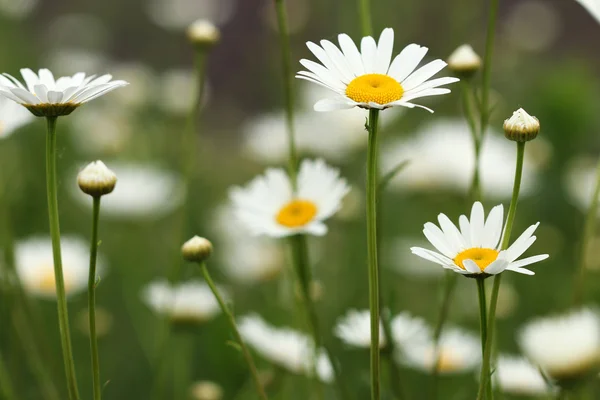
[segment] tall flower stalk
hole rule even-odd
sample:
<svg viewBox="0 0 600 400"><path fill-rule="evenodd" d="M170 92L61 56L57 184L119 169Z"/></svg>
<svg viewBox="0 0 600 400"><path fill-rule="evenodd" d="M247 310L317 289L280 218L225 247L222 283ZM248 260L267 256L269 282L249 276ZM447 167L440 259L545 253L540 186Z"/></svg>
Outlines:
<svg viewBox="0 0 600 400"><path fill-rule="evenodd" d="M15 393L16 393L13 387L12 380L9 374L9 372L4 361L4 357L2 353L0 353L0 395L2 395L2 398L6 400L16 400L18 399Z"/></svg>

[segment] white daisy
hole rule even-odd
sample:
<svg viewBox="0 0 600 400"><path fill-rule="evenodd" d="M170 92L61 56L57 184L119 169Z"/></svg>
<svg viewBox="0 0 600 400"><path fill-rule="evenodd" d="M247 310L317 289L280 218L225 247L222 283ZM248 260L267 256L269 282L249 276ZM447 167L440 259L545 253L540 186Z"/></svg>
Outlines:
<svg viewBox="0 0 600 400"><path fill-rule="evenodd" d="M145 218L149 217L156 218L166 215L181 205L185 196L186 189L181 178L173 172L161 169L155 166L131 163L107 162L119 179L119 183L111 195L104 198L102 204L102 215L125 218ZM74 198L87 207L91 206L88 198L78 190L77 185L72 185L71 191Z"/></svg>
<svg viewBox="0 0 600 400"><path fill-rule="evenodd" d="M596 311L589 309L585 309L554 317L537 319L527 324L519 335L519 342L524 353L534 364L538 366L550 377L558 381L569 380L585 376L600 367L600 316Z"/></svg>
<svg viewBox="0 0 600 400"><path fill-rule="evenodd" d="M292 188L292 184L286 172L282 169L268 169L265 174L254 179L244 188L236 187L232 189L230 195L237 217L252 232L257 235L266 235L276 237L283 237L301 233L317 235L324 235L327 231L327 226L322 222L334 214L341 208L341 201L350 189L344 179L340 178L339 171L330 167L322 160L317 160L304 160L299 169L296 192Z"/></svg>
<svg viewBox="0 0 600 400"><path fill-rule="evenodd" d="M596 0L575 0L579 3L599 22L600 22L600 3Z"/></svg>
<svg viewBox="0 0 600 400"><path fill-rule="evenodd" d="M552 390L544 379L538 368L537 368L524 358L504 355L500 355L496 363L493 376L494 382L501 390L504 393L523 396L539 396L548 395Z"/></svg>
<svg viewBox="0 0 600 400"><path fill-rule="evenodd" d="M418 247L412 247L411 250L414 254L461 274L472 277L480 275L495 275L507 270L534 276L534 272L522 267L544 260L548 258L547 254L533 256L517 261L520 256L535 242L536 238L533 234L540 222L531 226L506 250L500 250L500 241L503 230L503 206L499 205L493 208L485 220L483 205L479 202L475 202L471 211L470 219L462 214L459 219L460 231L445 214L439 214L438 219L441 229L431 222L425 223L423 232L426 238L440 253Z"/></svg>
<svg viewBox="0 0 600 400"><path fill-rule="evenodd" d="M35 296L51 299L56 298L56 284L54 272L54 263L51 239L47 237L36 237L17 242L15 250L15 260L16 270L22 285L27 292ZM63 273L66 295L70 296L81 292L87 289L89 270L89 243L82 239L74 237L64 236L61 239L61 248ZM99 271L103 270L101 257L99 259Z"/></svg>
<svg viewBox="0 0 600 400"><path fill-rule="evenodd" d="M127 86L127 82L120 80L112 82L112 75L104 75L99 77L93 76L86 77L85 73L78 73L70 77L60 77L56 81L52 72L47 69L40 69L38 75L28 68L20 70L26 86L9 74L4 73L0 78L0 95L12 100L24 106L36 116L53 116L68 115L81 105L120 87Z"/></svg>
<svg viewBox="0 0 600 400"><path fill-rule="evenodd" d="M568 195L569 201L583 212L587 212L592 200L596 179L596 166L597 160L583 156L572 159L569 164L563 177L563 185Z"/></svg>
<svg viewBox="0 0 600 400"><path fill-rule="evenodd" d="M34 117L31 113L16 103L4 97L0 97L0 140L7 138L16 130L22 126L32 121Z"/></svg>
<svg viewBox="0 0 600 400"><path fill-rule="evenodd" d="M402 348L403 347L413 345L420 342L426 343L430 339L432 335L430 327L427 324L422 318L413 316L407 312L402 312L394 317L391 322L392 337L395 343Z"/></svg>
<svg viewBox="0 0 600 400"><path fill-rule="evenodd" d="M257 315L242 317L238 324L240 332L247 344L256 350L261 356L275 364L297 374L312 375L313 369L314 343L309 337L302 333L288 328L277 328L270 325ZM331 382L333 378L333 369L328 358L323 350L319 350L316 369L319 379L325 382Z"/></svg>
<svg viewBox="0 0 600 400"><path fill-rule="evenodd" d="M127 147L131 145L134 134L136 130L135 123L131 123L133 117L129 109L111 102L110 104L106 103L101 103L94 107L86 108L77 113L73 114L68 120L72 127L70 131L70 136L73 143L80 152L91 155L93 157L116 155L124 151Z"/></svg>
<svg viewBox="0 0 600 400"><path fill-rule="evenodd" d="M428 80L444 68L447 64L439 58L414 71L427 52L427 48L414 44L408 45L392 62L392 56L394 41L394 30L386 27L382 32L378 44L371 36L362 38L360 52L350 37L344 33L338 36L340 48L325 39L320 42L321 46L308 41L307 46L323 65L304 59L299 62L309 71L300 71L296 77L321 85L337 93L337 97L319 100L314 106L315 111L329 111L356 107L382 109L397 106L412 108L420 107L432 112L429 108L409 102L420 97L448 94L451 90L439 87L459 80L455 78L447 77Z"/></svg>
<svg viewBox="0 0 600 400"><path fill-rule="evenodd" d="M407 341L401 348L398 355L402 363L408 366L428 373L432 371L437 357L438 363L438 371L442 374L449 374L466 372L475 368L479 363L481 359L481 344L478 336L458 328L448 328L440 337L437 356L435 343L432 339L415 336L413 342Z"/></svg>
<svg viewBox="0 0 600 400"><path fill-rule="evenodd" d="M371 344L370 310L349 310L345 316L339 319L334 329L334 334L345 343L352 346L359 347L369 348ZM379 335L379 343L381 348L385 347L385 336L383 331L383 327L380 322Z"/></svg>
<svg viewBox="0 0 600 400"><path fill-rule="evenodd" d="M208 285L203 282L197 281L192 281L184 282L178 285L172 285L166 280L161 280L150 283L144 290L142 296L146 304L156 313L166 316L174 322L179 322L202 323L211 319L221 312L219 305ZM222 294L226 292L220 287L220 290Z"/></svg>

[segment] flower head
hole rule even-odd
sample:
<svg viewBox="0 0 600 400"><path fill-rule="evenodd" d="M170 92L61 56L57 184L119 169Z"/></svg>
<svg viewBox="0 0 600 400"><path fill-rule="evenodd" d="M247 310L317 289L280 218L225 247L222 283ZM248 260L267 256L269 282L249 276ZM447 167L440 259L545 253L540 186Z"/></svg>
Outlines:
<svg viewBox="0 0 600 400"><path fill-rule="evenodd" d="M559 384L580 379L597 370L600 366L600 317L597 312L589 309L585 309L560 316L537 319L527 324L521 332L519 341L524 353L534 364L538 366L551 378Z"/></svg>
<svg viewBox="0 0 600 400"><path fill-rule="evenodd" d="M205 19L200 19L192 23L188 28L187 32L188 38L191 43L202 48L208 47L214 45L219 41L220 37L220 32L218 28L211 22Z"/></svg>
<svg viewBox="0 0 600 400"><path fill-rule="evenodd" d="M537 368L524 358L511 356L501 355L497 361L494 376L495 384L498 385L503 393L525 396L541 396L548 395L551 389L544 379L538 368Z"/></svg>
<svg viewBox="0 0 600 400"><path fill-rule="evenodd" d="M360 311L356 310L350 310L343 318L339 319L335 327L335 335L345 343L352 346L359 347L369 348L371 344L370 310L364 310ZM383 331L383 327L380 322L379 335L379 341L380 347L385 347L385 337Z"/></svg>
<svg viewBox="0 0 600 400"><path fill-rule="evenodd" d="M362 38L360 52L348 34L338 35L339 48L328 40L322 40L319 46L311 42L307 43L308 48L322 64L303 59L299 62L309 71L299 71L296 77L321 85L335 92L338 96L318 101L314 106L316 111L329 111L356 107L382 109L397 106L412 108L419 107L432 111L428 108L409 102L417 98L450 93L449 89L439 87L459 80L448 77L428 80L447 65L443 60L435 60L414 71L429 49L415 44L408 45L392 62L394 39L394 30L386 27L382 32L378 44L371 36Z"/></svg>
<svg viewBox="0 0 600 400"><path fill-rule="evenodd" d="M21 73L25 82L25 85L9 74L4 73L0 78L0 95L12 100L24 106L34 115L40 117L54 117L68 115L81 105L120 87L127 86L127 81L112 81L112 75L105 75L98 77L92 76L88 77L83 73L78 73L70 77L60 77L57 81L48 69L40 69L38 75L30 69L22 69Z"/></svg>
<svg viewBox="0 0 600 400"><path fill-rule="evenodd" d="M99 197L111 193L114 189L117 182L117 178L113 171L107 168L103 162L98 160L87 165L79 174L77 180L79 186L82 191L87 194L94 197Z"/></svg>
<svg viewBox="0 0 600 400"><path fill-rule="evenodd" d="M430 222L426 223L423 231L427 239L440 253L417 247L410 248L413 254L441 265L445 268L470 277L484 277L501 273L505 270L509 270L533 276L534 272L522 267L547 259L547 254L533 256L516 261L535 241L536 237L532 235L540 223L531 226L506 250L500 250L500 241L503 230L503 206L499 205L493 208L485 220L483 205L479 202L475 202L472 208L470 219L462 214L459 219L460 231L445 214L439 214L438 219L440 227Z"/></svg>
<svg viewBox="0 0 600 400"><path fill-rule="evenodd" d="M191 399L196 400L219 400L223 399L224 395L224 391L222 387L218 384L214 382L210 381L199 381L191 385L190 391Z"/></svg>
<svg viewBox="0 0 600 400"><path fill-rule="evenodd" d="M509 119L505 120L503 127L504 127L505 135L507 139L518 142L526 142L536 138L540 129L540 124L538 119L530 115L524 110L521 108L516 111L513 114Z"/></svg>
<svg viewBox="0 0 600 400"><path fill-rule="evenodd" d="M457 75L466 78L473 76L480 68L482 63L481 59L477 53L473 49L470 45L464 44L456 49L448 58L448 68Z"/></svg>
<svg viewBox="0 0 600 400"><path fill-rule="evenodd" d="M207 260L212 253L213 249L212 243L207 239L199 236L195 236L183 244L182 249L182 254L185 259L192 262L203 262Z"/></svg>
<svg viewBox="0 0 600 400"><path fill-rule="evenodd" d="M34 119L31 113L13 101L0 96L0 140L4 139L11 135L14 131L30 122Z"/></svg>
<svg viewBox="0 0 600 400"><path fill-rule="evenodd" d="M323 235L328 231L323 221L335 214L340 208L342 198L348 193L349 188L345 180L339 177L339 171L326 165L324 161L319 159L314 161L310 160L303 161L299 171L296 191L292 189L292 184L286 172L282 169L268 169L264 175L256 178L244 188L235 187L231 192L230 196L237 216L253 233L258 235L262 234L275 237L283 237L301 233Z"/></svg>

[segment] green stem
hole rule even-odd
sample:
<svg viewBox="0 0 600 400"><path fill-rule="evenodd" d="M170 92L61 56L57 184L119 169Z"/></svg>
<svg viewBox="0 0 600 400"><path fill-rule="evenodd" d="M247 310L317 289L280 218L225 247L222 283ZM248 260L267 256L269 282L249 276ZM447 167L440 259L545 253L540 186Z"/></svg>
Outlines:
<svg viewBox="0 0 600 400"><path fill-rule="evenodd" d="M585 288L586 266L586 253L589 247L589 243L595 232L600 192L600 161L599 159L596 170L596 180L590 205L586 213L582 238L581 239L578 257L578 275L575 282L574 295L574 303L576 306L581 304L584 297Z"/></svg>
<svg viewBox="0 0 600 400"><path fill-rule="evenodd" d="M485 289L485 285L484 278L477 278L476 281L477 282L478 294L480 313L480 332L481 336L482 356L485 350L485 346L487 341L487 307Z"/></svg>
<svg viewBox="0 0 600 400"><path fill-rule="evenodd" d="M17 398L16 393L13 387L11 379L9 375L8 370L5 364L4 359L2 354L0 354L0 393L4 400L16 400Z"/></svg>
<svg viewBox="0 0 600 400"><path fill-rule="evenodd" d="M201 267L204 278L211 290L220 306L222 311L226 316L237 340L249 369L258 394L261 399L267 400L267 396L261 383L259 377L256 367L251 354L240 334L236 323L235 318L219 292L210 275L205 263L201 263Z"/></svg>
<svg viewBox="0 0 600 400"><path fill-rule="evenodd" d="M69 396L69 400L78 400L79 396L71 343L65 287L62 266L57 191L56 154L56 129L57 117L47 117L46 165L47 194L50 230L52 241L53 256L57 299L57 305L62 351L65 371L67 380Z"/></svg>
<svg viewBox="0 0 600 400"><path fill-rule="evenodd" d="M488 334L484 350L483 357L480 380L480 385L477 400L483 400L485 391L491 392L490 372L491 370L490 362L491 358L493 337L495 326L495 315L502 274L497 274L494 279L489 309L488 326L487 328ZM524 160L525 142L517 142L517 156L513 192L501 244L501 250L507 250L516 213L520 189ZM488 395L488 400L492 397Z"/></svg>
<svg viewBox="0 0 600 400"><path fill-rule="evenodd" d="M369 111L368 129L369 133L367 164L367 197L366 201L367 221L367 242L368 258L370 313L371 319L371 400L380 400L380 364L379 331L380 322L379 289L379 272L377 256L377 182L378 169L377 167L378 147L378 138L377 134L379 110L371 109Z"/></svg>
<svg viewBox="0 0 600 400"><path fill-rule="evenodd" d="M477 123L471 100L471 83L467 80L461 80L461 95L463 112L469 127L473 142L474 152L475 166L470 188L469 195L472 201L476 201L481 200L482 196L480 177L480 170L479 166L480 162L480 153L483 135L480 135L477 129Z"/></svg>
<svg viewBox="0 0 600 400"><path fill-rule="evenodd" d="M99 218L101 197L93 197L92 232L90 248L90 262L88 284L88 308L89 328L90 340L91 362L93 381L93 388L94 400L101 400L101 389L99 359L96 329L95 296L96 298L96 272L98 241L98 222Z"/></svg>
<svg viewBox="0 0 600 400"><path fill-rule="evenodd" d="M383 330L385 335L386 343L382 354L387 360L389 367L389 374L390 384L395 400L402 400L406 398L400 379L400 369L394 357L396 353L396 345L394 340L391 322L391 313L387 311L382 312L381 318Z"/></svg>
<svg viewBox="0 0 600 400"><path fill-rule="evenodd" d="M276 10L279 34L280 39L281 55L282 71L284 86L284 98L286 114L286 122L288 134L288 144L289 158L288 173L295 188L297 173L298 158L295 138L294 117L294 104L293 79L291 65L291 58L290 39L285 5L283 0L274 0Z"/></svg>
<svg viewBox="0 0 600 400"><path fill-rule="evenodd" d="M497 17L499 5L499 0L490 0L487 29L486 43L483 68L482 77L482 94L480 112L480 133L479 137L481 141L485 134L486 129L489 122L490 111L489 106L489 96L491 80L491 73L493 53Z"/></svg>
<svg viewBox="0 0 600 400"><path fill-rule="evenodd" d="M361 29L363 36L372 36L372 24L371 9L370 0L359 0L359 13Z"/></svg>

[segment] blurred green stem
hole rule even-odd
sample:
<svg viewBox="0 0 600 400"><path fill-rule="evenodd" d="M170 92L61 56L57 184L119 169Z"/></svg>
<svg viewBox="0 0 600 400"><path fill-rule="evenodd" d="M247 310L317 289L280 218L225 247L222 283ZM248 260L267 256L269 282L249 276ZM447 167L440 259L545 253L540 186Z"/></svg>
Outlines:
<svg viewBox="0 0 600 400"><path fill-rule="evenodd" d="M395 400L402 400L406 398L400 379L400 369L395 359L395 356L397 352L396 344L394 338L391 321L391 313L386 308L381 314L382 325L386 340L385 345L382 351L382 356L387 360L389 367L389 374L390 384Z"/></svg>
<svg viewBox="0 0 600 400"><path fill-rule="evenodd" d="M62 265L59 218L58 210L57 189L56 156L56 129L57 117L47 117L46 165L47 196L49 217L50 230L52 241L54 268L56 285L57 305L62 352L70 400L79 400L79 395L73 357L69 326L68 313Z"/></svg>
<svg viewBox="0 0 600 400"><path fill-rule="evenodd" d="M600 158L596 168L596 180L591 201L585 217L584 227L579 250L577 268L578 266L578 275L576 278L574 292L574 305L576 306L580 305L584 297L585 289L586 265L586 253L589 247L589 243L595 232L600 192Z"/></svg>
<svg viewBox="0 0 600 400"><path fill-rule="evenodd" d="M10 377L4 361L4 357L2 353L0 353L0 393L4 400L17 400L16 393L13 387L11 378Z"/></svg>
<svg viewBox="0 0 600 400"><path fill-rule="evenodd" d="M296 183L298 159L295 137L294 118L294 104L293 81L291 65L291 54L290 41L286 10L284 0L274 0L275 4L280 41L281 53L282 72L284 87L284 98L286 114L286 122L288 134L288 141L289 161L288 172L294 187Z"/></svg>
<svg viewBox="0 0 600 400"><path fill-rule="evenodd" d="M368 130L369 135L368 144L367 167L367 191L366 195L367 231L368 269L369 277L369 296L371 324L371 400L380 400L380 367L379 328L380 324L379 287L379 272L377 256L377 210L378 140L377 132L378 126L379 110L373 109L369 109Z"/></svg>
<svg viewBox="0 0 600 400"><path fill-rule="evenodd" d="M495 327L495 315L502 273L495 275L490 302L487 332L488 334L484 349L480 380L480 385L477 400L483 400L485 397L484 391L488 393L487 400L492 400L491 389L491 365L490 367L494 331ZM500 250L507 250L509 243L517 207L521 183L524 160L525 142L517 142L517 156L513 192L502 239Z"/></svg>
<svg viewBox="0 0 600 400"><path fill-rule="evenodd" d="M203 276L220 306L221 310L225 314L232 329L235 337L241 349L242 353L250 371L253 380L259 397L264 400L267 400L267 396L259 377L253 358L242 337L239 331L233 314L220 294L210 275L205 263L200 264Z"/></svg>
<svg viewBox="0 0 600 400"><path fill-rule="evenodd" d="M490 0L489 5L489 10L488 19L485 51L482 78L482 89L480 113L480 130L479 141L483 140L489 121L490 114L489 101L489 97L491 81L491 73L494 43L497 17L499 5L499 0Z"/></svg>
<svg viewBox="0 0 600 400"><path fill-rule="evenodd" d="M472 86L470 81L463 79L461 82L461 90L462 106L464 115L469 127L473 142L475 163L473 176L469 192L469 196L473 202L482 200L482 194L480 176L480 157L483 134L480 134L477 129L477 121L471 98Z"/></svg>
<svg viewBox="0 0 600 400"><path fill-rule="evenodd" d="M372 36L372 26L371 7L370 0L358 0L360 22L362 34L364 36Z"/></svg>
<svg viewBox="0 0 600 400"><path fill-rule="evenodd" d="M92 228L92 233L90 247L90 261L88 283L88 312L90 340L91 362L93 381L93 388L94 400L100 400L102 389L100 379L100 375L99 358L97 342L95 303L97 251L98 247L98 223L100 210L101 196L93 197Z"/></svg>

